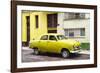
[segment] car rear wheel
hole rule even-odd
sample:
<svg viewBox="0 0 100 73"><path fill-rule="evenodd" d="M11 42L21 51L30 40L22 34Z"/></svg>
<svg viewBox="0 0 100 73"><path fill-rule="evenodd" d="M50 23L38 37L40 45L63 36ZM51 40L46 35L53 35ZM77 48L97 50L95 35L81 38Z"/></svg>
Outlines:
<svg viewBox="0 0 100 73"><path fill-rule="evenodd" d="M33 50L33 54L38 55L39 53L38 48L34 48Z"/></svg>
<svg viewBox="0 0 100 73"><path fill-rule="evenodd" d="M68 58L70 54L68 50L63 50L62 49L61 54L63 58Z"/></svg>

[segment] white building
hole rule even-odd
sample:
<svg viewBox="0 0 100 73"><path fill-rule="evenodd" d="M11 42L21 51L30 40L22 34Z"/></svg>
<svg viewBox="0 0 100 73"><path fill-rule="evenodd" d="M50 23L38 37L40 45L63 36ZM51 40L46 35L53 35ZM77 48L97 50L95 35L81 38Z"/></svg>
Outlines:
<svg viewBox="0 0 100 73"><path fill-rule="evenodd" d="M63 34L69 38L74 39L76 39L82 42L88 43L90 39L89 40L90 34L90 15L87 13L71 13L67 12L69 13L58 13L58 23L59 25L57 27L57 33L59 33Z"/></svg>

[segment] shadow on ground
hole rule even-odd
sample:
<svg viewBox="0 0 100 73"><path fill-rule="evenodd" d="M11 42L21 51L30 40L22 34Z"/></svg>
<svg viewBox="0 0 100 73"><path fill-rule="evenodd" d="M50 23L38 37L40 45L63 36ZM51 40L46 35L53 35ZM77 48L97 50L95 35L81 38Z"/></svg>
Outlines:
<svg viewBox="0 0 100 73"><path fill-rule="evenodd" d="M61 58L63 57L59 54L51 53L41 53L38 55L35 56L42 56L55 57ZM69 59L73 58L72 59L80 56L82 54L72 53L71 53L69 57ZM31 53L29 54L33 55L35 54Z"/></svg>

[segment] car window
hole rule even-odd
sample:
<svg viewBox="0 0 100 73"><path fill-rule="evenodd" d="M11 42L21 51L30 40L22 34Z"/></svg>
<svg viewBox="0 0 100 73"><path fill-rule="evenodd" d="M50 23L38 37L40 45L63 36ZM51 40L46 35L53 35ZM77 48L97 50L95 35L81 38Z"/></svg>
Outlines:
<svg viewBox="0 0 100 73"><path fill-rule="evenodd" d="M57 40L55 36L51 35L49 36L49 40Z"/></svg>
<svg viewBox="0 0 100 73"><path fill-rule="evenodd" d="M68 38L63 35L57 35L57 39L60 40L66 39Z"/></svg>
<svg viewBox="0 0 100 73"><path fill-rule="evenodd" d="M42 36L40 40L48 40L48 35L43 35L45 36Z"/></svg>

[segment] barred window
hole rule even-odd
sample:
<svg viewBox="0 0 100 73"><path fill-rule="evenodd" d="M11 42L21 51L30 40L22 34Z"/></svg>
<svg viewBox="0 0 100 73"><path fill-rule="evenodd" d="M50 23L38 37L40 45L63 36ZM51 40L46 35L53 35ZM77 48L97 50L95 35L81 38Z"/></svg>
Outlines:
<svg viewBox="0 0 100 73"><path fill-rule="evenodd" d="M38 16L39 15L35 15L36 27L37 29L39 25L38 21L39 23Z"/></svg>
<svg viewBox="0 0 100 73"><path fill-rule="evenodd" d="M85 28L78 28L74 29L64 29L65 33L65 36L74 37L81 36L85 36Z"/></svg>
<svg viewBox="0 0 100 73"><path fill-rule="evenodd" d="M64 20L77 19L85 19L85 13L73 13L69 12L71 13L67 12L65 13L64 14Z"/></svg>

